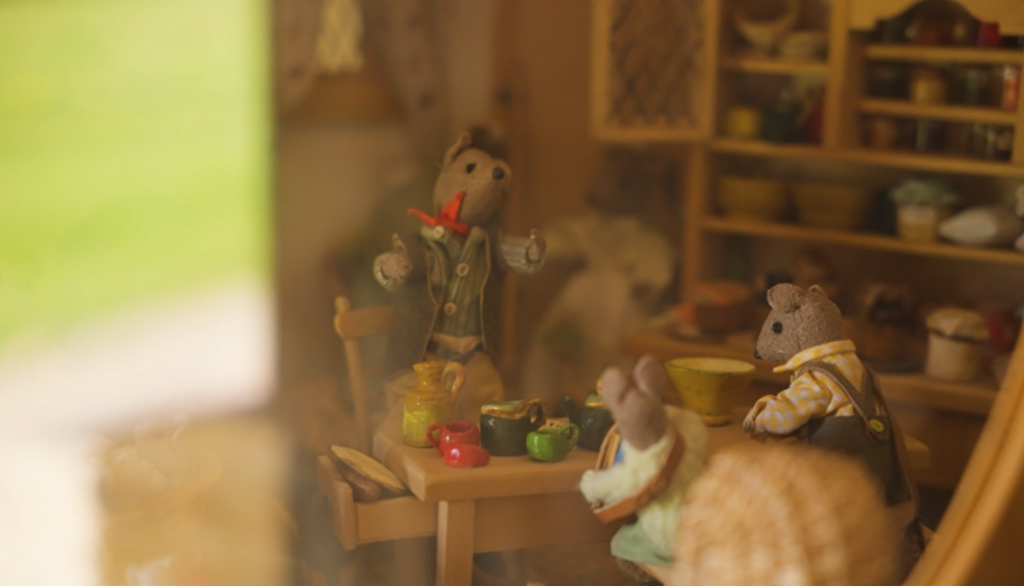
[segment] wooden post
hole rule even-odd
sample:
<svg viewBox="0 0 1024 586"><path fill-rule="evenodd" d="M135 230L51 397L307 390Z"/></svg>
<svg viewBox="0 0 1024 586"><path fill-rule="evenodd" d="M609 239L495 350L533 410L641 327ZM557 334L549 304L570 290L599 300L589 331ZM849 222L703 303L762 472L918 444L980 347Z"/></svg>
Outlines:
<svg viewBox="0 0 1024 586"><path fill-rule="evenodd" d="M605 138L609 95L610 46L611 10L612 4L611 0L594 0L591 4L591 37L590 60L591 69L590 82L590 133L598 139Z"/></svg>
<svg viewBox="0 0 1024 586"><path fill-rule="evenodd" d="M709 192L709 154L705 144L693 144L687 149L686 166L686 183L683 209L682 252L682 288L681 297L684 301L692 293L695 286L703 277L704 237L701 224L703 216L706 212Z"/></svg>
<svg viewBox="0 0 1024 586"><path fill-rule="evenodd" d="M526 235L523 226L523 211L526 207L524 196L524 186L528 185L526 161L528 118L528 102L519 90L525 86L523 79L525 75L519 62L517 38L522 35L520 12L522 7L514 0L502 0L497 3L495 24L495 85L493 89L493 115L504 131L507 148L507 161L512 169L511 183L503 213L503 229L506 234L517 236ZM509 383L516 384L516 368L519 363L519 346L518 342L519 276L512 271L505 276L501 322L500 363L496 365L501 373L507 390Z"/></svg>
<svg viewBox="0 0 1024 586"><path fill-rule="evenodd" d="M850 6L850 0L833 0L831 9L828 54L828 75L825 94L822 147L833 150L849 147L851 140L856 140L857 136L851 136L849 121L859 96L850 96L853 80L851 76L850 33L848 25Z"/></svg>
<svg viewBox="0 0 1024 586"><path fill-rule="evenodd" d="M1016 122L1014 126L1014 137L1012 155L1012 162L1019 165L1024 163L1024 96L1022 96L1022 83L1018 78L1018 101L1016 117ZM1021 67L1020 62L1016 66Z"/></svg>
<svg viewBox="0 0 1024 586"><path fill-rule="evenodd" d="M437 586L470 586L472 581L475 511L475 501L440 501L438 508Z"/></svg>
<svg viewBox="0 0 1024 586"><path fill-rule="evenodd" d="M349 371L351 397L353 404L353 412L357 438L357 449L366 454L371 447L372 441L368 427L368 410L366 399L365 376L363 370L361 352L358 340L345 337L343 341L347 364ZM339 297L335 300L337 320L352 308L347 297Z"/></svg>

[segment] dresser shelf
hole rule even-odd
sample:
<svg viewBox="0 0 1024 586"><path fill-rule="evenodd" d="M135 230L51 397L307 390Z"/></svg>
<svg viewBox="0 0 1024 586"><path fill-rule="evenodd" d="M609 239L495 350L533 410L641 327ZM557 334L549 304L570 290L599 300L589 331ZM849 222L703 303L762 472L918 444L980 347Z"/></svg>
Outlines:
<svg viewBox="0 0 1024 586"><path fill-rule="evenodd" d="M930 154L902 151L883 151L853 148L827 149L819 145L806 143L781 144L764 141L727 138L716 138L711 141L709 147L712 152L770 158L826 159L875 166L942 173L1019 178L1024 178L1024 165L951 156L938 153Z"/></svg>
<svg viewBox="0 0 1024 586"><path fill-rule="evenodd" d="M708 232L772 238L852 247L911 255L1019 266L1024 266L1024 254L1013 250L969 247L943 243L917 242L886 235L805 227L796 225L747 221L711 216L706 216L702 222L703 229Z"/></svg>
<svg viewBox="0 0 1024 586"><path fill-rule="evenodd" d="M790 61L771 58L751 56L740 56L723 59L722 66L723 70L768 75L793 75L826 76L828 72L828 65L826 61Z"/></svg>
<svg viewBox="0 0 1024 586"><path fill-rule="evenodd" d="M872 60L939 63L1013 64L1024 64L1024 51L1018 50L993 49L966 47L932 46L890 44L866 45L864 53L865 57Z"/></svg>
<svg viewBox="0 0 1024 586"><path fill-rule="evenodd" d="M945 104L928 105L896 100L870 99L861 100L859 108L861 112L872 114L878 114L910 118L922 118L934 120L961 122L972 122L1013 126L1016 122L1016 113L993 108L975 107Z"/></svg>

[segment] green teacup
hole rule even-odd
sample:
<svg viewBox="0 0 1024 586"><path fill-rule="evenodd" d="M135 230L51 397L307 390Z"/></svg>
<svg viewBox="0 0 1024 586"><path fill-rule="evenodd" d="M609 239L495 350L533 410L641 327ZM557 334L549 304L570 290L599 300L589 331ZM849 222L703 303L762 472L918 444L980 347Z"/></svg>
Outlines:
<svg viewBox="0 0 1024 586"><path fill-rule="evenodd" d="M506 402L494 402L486 403L481 407L480 430L481 444L494 456L514 456L526 454L526 439L528 434L541 426L545 418L541 399L531 399Z"/></svg>
<svg viewBox="0 0 1024 586"><path fill-rule="evenodd" d="M566 457L576 445L580 436L580 428L572 423L567 423L554 430L530 431L526 439L526 447L528 452L534 459L547 462L557 462Z"/></svg>

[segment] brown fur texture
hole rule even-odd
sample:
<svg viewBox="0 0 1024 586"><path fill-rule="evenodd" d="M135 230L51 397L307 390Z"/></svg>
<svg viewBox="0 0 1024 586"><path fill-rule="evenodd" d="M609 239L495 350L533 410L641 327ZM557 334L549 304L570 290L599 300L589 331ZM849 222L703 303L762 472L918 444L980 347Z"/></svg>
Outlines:
<svg viewBox="0 0 1024 586"><path fill-rule="evenodd" d="M503 203L511 181L511 172L507 163L492 157L482 150L471 147L471 134L463 131L445 155L442 170L435 184L433 199L435 214L457 194L464 191L465 195L458 220L473 226L482 226L494 220Z"/></svg>
<svg viewBox="0 0 1024 586"><path fill-rule="evenodd" d="M507 163L471 146L472 138L469 132L462 132L446 153L433 193L433 214L437 213L459 193L465 194L457 220L471 226L489 227L494 225L510 185L512 174ZM396 235L393 239L394 250L377 258L374 268L376 278L386 289L394 291L406 282L413 268L408 252ZM531 261L538 261L543 257L546 246L544 239L535 231L531 231L531 244L528 254Z"/></svg>
<svg viewBox="0 0 1024 586"><path fill-rule="evenodd" d="M756 357L774 363L785 363L798 353L808 348L835 341L846 339L840 310L817 285L806 290L791 284L779 284L767 292L768 303L772 309L763 326L756 345Z"/></svg>
<svg viewBox="0 0 1024 586"><path fill-rule="evenodd" d="M470 233L481 236L487 258L486 265L477 269L484 271L478 305L466 305L458 311L479 313L480 317L479 348L495 359L499 354L499 320L501 313L504 274L509 270L531 275L541 269L546 247L545 240L534 230L527 239L501 236L498 215L510 183L511 173L506 163L473 146L471 134L463 132L448 150L435 185L432 210L419 210L420 214L434 216L455 200L461 202L454 222L467 225ZM455 243L464 243L461 226L455 226L450 233L436 227L426 237L422 230L393 236L393 250L377 256L373 267L375 279L386 289L393 292L394 322L385 356L385 375L390 378L423 360L442 304L432 287L432 271L440 262L440 252L430 247L428 238L451 237ZM453 359L454 348L449 351L445 359ZM464 350L460 362L470 359ZM425 226L435 223L426 217Z"/></svg>
<svg viewBox="0 0 1024 586"><path fill-rule="evenodd" d="M660 361L652 355L645 355L637 363L631 373L625 373L614 367L607 368L599 379L605 403L611 412L623 439L638 450L642 450L654 444L664 436L668 424L662 397L671 387L671 383L665 370Z"/></svg>

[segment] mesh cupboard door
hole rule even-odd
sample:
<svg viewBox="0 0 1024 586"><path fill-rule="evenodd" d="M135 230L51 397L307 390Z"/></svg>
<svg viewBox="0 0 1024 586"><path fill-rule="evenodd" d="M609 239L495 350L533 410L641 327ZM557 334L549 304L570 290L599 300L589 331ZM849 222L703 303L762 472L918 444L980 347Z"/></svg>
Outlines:
<svg viewBox="0 0 1024 586"><path fill-rule="evenodd" d="M690 141L709 138L713 127L719 36L720 0L594 0L592 4L591 95L591 129L596 138L615 142Z"/></svg>

